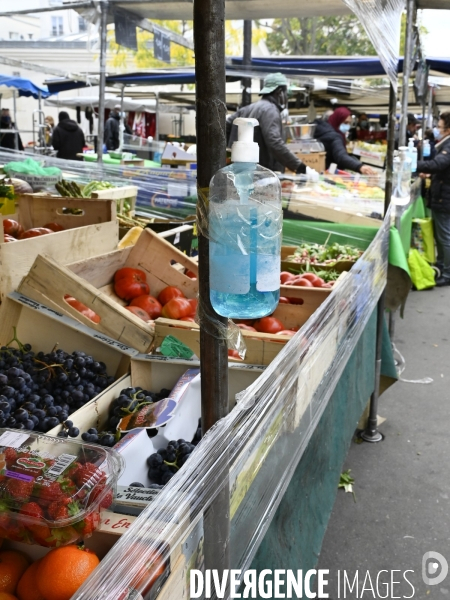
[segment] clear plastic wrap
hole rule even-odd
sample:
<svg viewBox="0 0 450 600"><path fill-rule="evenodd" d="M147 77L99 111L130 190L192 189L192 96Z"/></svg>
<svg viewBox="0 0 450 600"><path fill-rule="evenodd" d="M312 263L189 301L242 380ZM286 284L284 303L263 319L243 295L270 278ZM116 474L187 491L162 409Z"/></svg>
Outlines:
<svg viewBox="0 0 450 600"><path fill-rule="evenodd" d="M218 422L203 438L189 460L118 541L96 570L72 598L79 600L116 600L120 598L153 598L158 590L150 590L153 573L163 571L169 561L171 574L159 592L159 598L189 597L189 570L204 565L203 548L203 522L205 513L225 486L230 493L230 537L229 544L230 568L241 569L248 568L279 504L301 457L352 352L374 309L386 283L390 215L387 215L378 232L361 258L328 298L289 342L255 382L239 395L237 404L227 417ZM216 519L227 519L227 514L218 514Z"/></svg>
<svg viewBox="0 0 450 600"><path fill-rule="evenodd" d="M400 45L401 16L405 6L405 0L369 0L365 1L357 0L342 0L358 17L365 29L376 50L380 60L395 90L397 90L398 80L398 57Z"/></svg>

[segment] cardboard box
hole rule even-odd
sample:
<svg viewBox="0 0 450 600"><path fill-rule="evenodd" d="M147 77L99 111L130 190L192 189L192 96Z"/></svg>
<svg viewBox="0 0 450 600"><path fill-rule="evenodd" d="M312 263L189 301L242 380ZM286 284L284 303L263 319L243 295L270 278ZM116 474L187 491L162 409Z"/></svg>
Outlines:
<svg viewBox="0 0 450 600"><path fill-rule="evenodd" d="M304 164L315 170L319 172L324 172L326 167L326 152L317 152L305 153L296 151L295 154Z"/></svg>
<svg viewBox="0 0 450 600"><path fill-rule="evenodd" d="M101 200L61 198L28 194L19 196L16 217L25 230L36 227L42 227L49 222L56 222L64 227L64 231L4 244L3 218L0 222L0 302L12 291L16 289L23 277L27 274L38 254L43 254L56 259L63 265L110 251L117 247L118 239L118 230L115 200ZM63 208L79 208L83 212L79 215L63 214Z"/></svg>

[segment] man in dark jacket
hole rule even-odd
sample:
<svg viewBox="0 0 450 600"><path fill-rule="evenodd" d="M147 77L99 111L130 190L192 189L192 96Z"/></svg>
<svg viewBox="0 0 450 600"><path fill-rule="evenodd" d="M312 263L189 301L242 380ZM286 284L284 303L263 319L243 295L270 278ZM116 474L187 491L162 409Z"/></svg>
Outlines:
<svg viewBox="0 0 450 600"><path fill-rule="evenodd" d="M15 130L15 124L11 120L9 109L1 108L0 127L0 146L4 148L15 150L23 151L24 149L22 141L19 133L15 133L6 131L7 130Z"/></svg>
<svg viewBox="0 0 450 600"><path fill-rule="evenodd" d="M83 132L76 122L70 119L68 113L64 111L61 111L58 116L58 123L53 132L51 140L51 144L56 151L57 149L57 157L60 158L70 160L82 160L82 157L77 156L77 154L81 154L85 145L85 138Z"/></svg>
<svg viewBox="0 0 450 600"><path fill-rule="evenodd" d="M106 144L107 150L117 150L120 146L120 129L121 109L121 105L116 105L111 112L109 117L105 124L104 143ZM124 129L125 133L131 134L132 131L128 124L124 121Z"/></svg>
<svg viewBox="0 0 450 600"><path fill-rule="evenodd" d="M437 249L437 265L441 272L441 276L435 280L438 287L450 285L450 112L445 112L440 115L438 127L440 133L439 140L435 146L436 155L433 160L418 161L417 171L423 179L432 175L430 193L430 206L432 210L433 223Z"/></svg>
<svg viewBox="0 0 450 600"><path fill-rule="evenodd" d="M262 97L258 102L241 108L235 113L227 118L226 127L229 148L237 139L237 127L232 124L237 117L246 118L254 118L258 120L259 126L255 127L254 140L259 145L260 151L259 165L274 171L287 168L296 173L301 174L306 174L306 165L289 150L283 139L281 112L287 104L287 87L288 83L286 77L280 73L267 75L264 81L264 86L260 93Z"/></svg>

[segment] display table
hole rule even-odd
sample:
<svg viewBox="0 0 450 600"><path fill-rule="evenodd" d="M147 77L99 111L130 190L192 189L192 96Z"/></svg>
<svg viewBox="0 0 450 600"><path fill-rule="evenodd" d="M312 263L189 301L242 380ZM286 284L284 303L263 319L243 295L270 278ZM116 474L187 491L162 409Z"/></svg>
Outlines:
<svg viewBox="0 0 450 600"><path fill-rule="evenodd" d="M104 154L102 159L104 164L111 165L121 165L121 160L110 157L108 153ZM144 159L136 159L136 161L140 166L143 160L145 167L151 167L153 168L161 166L160 163L149 160ZM83 153L83 160L86 162L97 162L97 154L93 153ZM133 167L132 162L128 161L128 165L126 166Z"/></svg>

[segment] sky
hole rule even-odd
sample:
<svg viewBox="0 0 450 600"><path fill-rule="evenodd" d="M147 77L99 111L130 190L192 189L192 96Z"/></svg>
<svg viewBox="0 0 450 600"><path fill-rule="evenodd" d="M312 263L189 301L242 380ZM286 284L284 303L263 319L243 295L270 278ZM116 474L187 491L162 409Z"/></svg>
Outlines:
<svg viewBox="0 0 450 600"><path fill-rule="evenodd" d="M422 25L429 31L428 35L424 36L424 44L425 56L434 57L450 58L450 45L449 41L450 27L450 10L423 10L421 19Z"/></svg>

